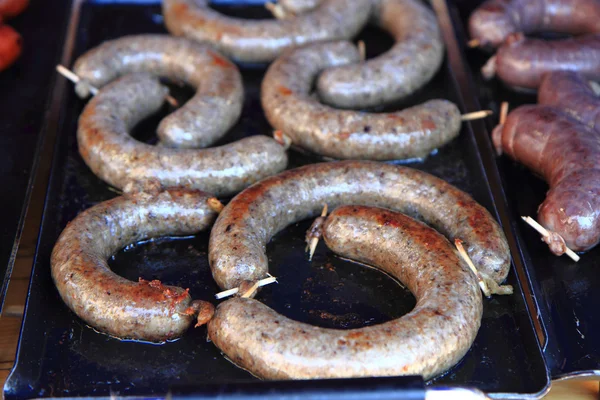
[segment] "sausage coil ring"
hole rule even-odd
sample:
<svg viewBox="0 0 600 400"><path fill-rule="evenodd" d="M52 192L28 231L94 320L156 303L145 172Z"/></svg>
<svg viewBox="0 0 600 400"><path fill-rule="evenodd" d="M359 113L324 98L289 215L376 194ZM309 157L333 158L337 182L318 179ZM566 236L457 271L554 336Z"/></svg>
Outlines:
<svg viewBox="0 0 600 400"><path fill-rule="evenodd" d="M74 71L82 80L76 86L76 91L81 98L89 97L90 85L99 88L124 75L136 72L144 72L178 81L183 81L196 89L195 95L184 105L162 120L157 131L161 143L169 147L196 148L207 147L222 137L237 121L241 113L244 95L241 76L236 66L213 49L211 46L165 35L146 35L128 36L105 42L78 58L74 66Z"/></svg>
<svg viewBox="0 0 600 400"><path fill-rule="evenodd" d="M319 154L340 159L360 159L381 160L423 158L437 148L452 140L459 134L461 123L460 111L452 102L445 100L433 100L395 113L370 113L348 110L339 110L323 104L311 97L312 86L319 73L327 68L358 62L359 56L356 46L346 41L318 43L287 51L270 66L262 83L261 100L267 118L271 125L291 138L294 144Z"/></svg>
<svg viewBox="0 0 600 400"><path fill-rule="evenodd" d="M286 150L272 138L262 135L245 138L233 143L209 149L176 149L145 144L134 139L129 132L137 123L160 108L167 90L156 78L146 74L129 74L103 87L88 103L80 116L77 135L79 151L85 162L96 175L107 183L121 189L130 183L141 183L156 179L165 187L183 187L203 190L220 197L236 193L255 182L285 169L287 162Z"/></svg>
<svg viewBox="0 0 600 400"><path fill-rule="evenodd" d="M332 209L345 204L367 205L387 208L419 217L451 239L460 238L466 243L467 252L478 270L499 283L506 279L510 266L510 252L502 230L486 209L473 200L470 196L442 180L424 172L410 168L383 163L363 161L340 161L310 165L286 171L258 182L235 197L221 213L211 232L209 243L209 260L213 276L220 287L226 289L237 287L245 280L255 281L263 278L268 273L268 261L264 248L273 235L292 223L318 215L325 203Z"/></svg>
<svg viewBox="0 0 600 400"><path fill-rule="evenodd" d="M313 10L293 18L284 20L247 20L225 16L210 8L208 0L163 0L163 13L167 30L177 36L184 36L197 41L211 43L229 58L239 62L271 62L286 49L313 42L342 39L349 39L356 35L366 23L370 14L371 0L324 0Z"/></svg>
<svg viewBox="0 0 600 400"><path fill-rule="evenodd" d="M408 96L426 84L435 74L443 61L444 47L435 13L419 0L384 0L374 2L372 14L374 24L389 32L397 42L389 51L379 56L360 63L327 69L319 76L317 87L320 98L326 103L335 107L357 109L376 106L399 100Z"/></svg>
<svg viewBox="0 0 600 400"><path fill-rule="evenodd" d="M256 300L238 298L221 303L208 326L209 337L232 360L260 377L268 379L284 379L331 378L369 376L421 375L428 379L443 372L457 363L466 353L475 339L481 322L482 302L476 279L445 237L426 225L402 214L375 208L356 206L346 206L336 210L327 218L323 227L323 235L327 244L335 253L379 268L402 281L416 297L417 305L409 314L383 324L348 330L326 329L294 321L282 316Z"/></svg>
<svg viewBox="0 0 600 400"><path fill-rule="evenodd" d="M203 323L212 316L212 304L202 301L192 301L188 291L178 287L163 285L157 281L132 282L112 272L106 262L110 256L127 245L141 240L169 235L190 235L210 227L218 214L208 206L209 195L198 191L168 190L156 193L136 193L118 197L99 204L83 212L67 225L56 243L51 256L52 277L63 300L78 316L100 331L122 338L131 338L149 341L164 341L181 336L189 327L195 316L199 315L199 323Z"/></svg>

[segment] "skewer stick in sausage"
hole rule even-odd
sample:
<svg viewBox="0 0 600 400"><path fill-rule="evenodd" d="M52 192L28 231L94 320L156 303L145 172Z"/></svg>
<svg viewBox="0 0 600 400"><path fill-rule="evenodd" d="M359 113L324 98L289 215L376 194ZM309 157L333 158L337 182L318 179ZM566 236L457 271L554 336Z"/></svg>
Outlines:
<svg viewBox="0 0 600 400"><path fill-rule="evenodd" d="M551 234L551 232L546 229L536 221L532 218L528 216L522 216L521 218L528 224L541 234L543 237L548 238ZM580 256L573 251L565 245L565 254L570 257L573 261L577 262L580 260ZM556 232L552 232L552 234L557 236L562 239Z"/></svg>
<svg viewBox="0 0 600 400"><path fill-rule="evenodd" d="M322 233L321 226L327 216L328 208L327 204L324 204L324 207L319 218L316 219L307 233L306 242L307 240L307 245L306 250L309 251L309 261L311 261Z"/></svg>
<svg viewBox="0 0 600 400"><path fill-rule="evenodd" d="M277 283L277 278L267 273L268 277L258 281L253 285L253 289L256 285L256 289L252 290L254 291L258 288L272 283ZM238 287L220 292L215 295L215 299L221 299L237 294L239 291L239 287ZM240 297L248 297L252 294L248 291Z"/></svg>
<svg viewBox="0 0 600 400"><path fill-rule="evenodd" d="M72 82L76 84L81 80L79 76L74 73L74 72L59 64L56 67L57 72L68 79ZM179 105L176 99L170 95L165 95L165 99L171 106L176 107ZM98 93L99 89L91 85L89 85L90 92L92 95L96 95Z"/></svg>

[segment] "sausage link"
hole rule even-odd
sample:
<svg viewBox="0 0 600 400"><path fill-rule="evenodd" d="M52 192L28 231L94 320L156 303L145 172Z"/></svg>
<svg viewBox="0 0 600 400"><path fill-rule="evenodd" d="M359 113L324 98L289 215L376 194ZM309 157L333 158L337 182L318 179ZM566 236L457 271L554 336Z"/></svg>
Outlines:
<svg viewBox="0 0 600 400"><path fill-rule="evenodd" d="M231 195L259 180L283 170L287 164L287 156L284 148L273 139L265 136L254 136L226 145L209 149L175 149L145 144L132 138L129 132L137 123L160 108L167 90L156 78L146 74L129 74L104 87L86 106L80 117L77 135L80 154L93 172L104 181L120 189L131 182L142 182L157 178L165 188L177 186L203 190L219 196Z"/></svg>
<svg viewBox="0 0 600 400"><path fill-rule="evenodd" d="M421 375L426 379L439 375L457 363L468 351L476 336L481 323L482 301L476 280L447 239L431 228L404 215L377 208L351 206L337 209L326 220L322 233L329 248L343 257L348 257L376 267L400 279L416 297L417 305L410 313L400 318L378 325L349 330L327 329L293 321L255 300L236 299L221 303L207 329L212 342L232 360L261 378L276 379L338 378L343 377Z"/></svg>
<svg viewBox="0 0 600 400"><path fill-rule="evenodd" d="M174 35L187 37L202 42L209 42L230 58L240 62L270 62L279 56L283 50L296 46L313 42L340 39L348 39L356 35L367 22L371 8L371 1L339 0L323 0L315 10L284 21L268 20L247 20L225 16L211 9L207 0L163 0L163 12L167 29Z"/></svg>
<svg viewBox="0 0 600 400"><path fill-rule="evenodd" d="M567 246L575 251L585 251L595 246L600 240L600 136L598 132L580 123L554 107L534 105L526 105L513 110L507 117L505 124L495 128L493 134L494 142L497 148L543 177L548 183L550 187L545 200L538 209L538 220L546 228L561 235ZM564 246L550 249L557 255L564 253Z"/></svg>
<svg viewBox="0 0 600 400"><path fill-rule="evenodd" d="M504 44L498 49L494 63L490 65L491 69L483 73L489 78L494 72L507 84L516 88L537 89L540 85L543 74L549 72L569 70L578 72L589 79L600 79L600 34L587 35L569 39L550 41L535 39L527 39L521 34L514 34L509 36Z"/></svg>
<svg viewBox="0 0 600 400"><path fill-rule="evenodd" d="M592 87L586 79L580 74L570 71L560 71L546 74L543 77L538 92L538 103L544 105L554 106L566 112L574 118L580 121L593 129L600 130L600 97L594 91Z"/></svg>
<svg viewBox="0 0 600 400"><path fill-rule="evenodd" d="M195 95L183 106L162 120L157 131L158 136L163 144L170 147L194 148L207 147L225 135L238 119L241 113L244 94L241 76L236 66L214 50L211 46L165 35L133 35L106 42L79 57L74 66L74 72L83 80L75 86L80 98L89 96L89 84L99 88L124 75L136 72L144 72L178 81L183 81L196 89Z"/></svg>
<svg viewBox="0 0 600 400"><path fill-rule="evenodd" d="M319 95L324 102L339 108L351 108L355 109L375 106L399 100L408 96L430 81L440 67L444 56L444 47L436 17L433 11L417 0L382 0L375 2L373 14L374 24L391 33L396 43L388 52L362 63L326 69L320 76L317 85Z"/></svg>
<svg viewBox="0 0 600 400"><path fill-rule="evenodd" d="M225 207L212 230L209 243L209 260L213 276L220 287L227 289L239 286L241 281L262 279L268 271L268 263L264 248L272 236L290 224L317 215L326 203L331 209L346 204L367 205L388 208L406 213L424 220L451 239L459 238L467 243L467 251L477 268L499 283L506 278L510 265L510 254L504 234L489 212L468 195L442 180L419 170L383 163L359 161L341 161L309 165L287 171L261 181L239 194Z"/></svg>
<svg viewBox="0 0 600 400"><path fill-rule="evenodd" d="M314 44L289 51L276 60L269 68L262 83L261 100L267 118L272 125L290 137L294 144L319 154L336 158L342 158L382 160L416 158L424 158L435 149L454 139L459 133L461 123L459 110L454 104L446 100L434 100L394 113L369 113L347 110L338 110L320 103L310 96L314 80L321 71L332 66L344 65L359 60L358 50L348 41L333 42Z"/></svg>
<svg viewBox="0 0 600 400"><path fill-rule="evenodd" d="M547 31L576 35L595 33L600 33L600 2L596 0L487 0L470 15L469 22L469 30L471 38L479 40L480 46L498 48L511 33L522 33L527 34Z"/></svg>
<svg viewBox="0 0 600 400"><path fill-rule="evenodd" d="M208 195L199 191L169 190L157 193L137 193L118 197L99 204L79 214L62 232L52 252L51 261L52 277L63 300L72 311L96 329L114 336L151 341L164 341L181 336L188 328L199 311L213 308L211 304L201 301L192 301L188 291L179 287L163 285L160 281L149 282L142 279L138 282L132 282L111 272L106 260L126 245L146 239L169 235L190 235L210 227L218 214L207 205Z"/></svg>

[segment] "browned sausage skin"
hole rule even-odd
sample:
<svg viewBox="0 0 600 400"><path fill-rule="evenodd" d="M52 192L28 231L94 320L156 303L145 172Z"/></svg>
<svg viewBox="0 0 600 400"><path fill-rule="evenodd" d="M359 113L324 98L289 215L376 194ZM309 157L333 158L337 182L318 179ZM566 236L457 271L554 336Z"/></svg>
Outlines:
<svg viewBox="0 0 600 400"><path fill-rule="evenodd" d="M522 34L513 34L508 37L503 45L499 48L497 53L482 70L483 75L488 79L496 75L506 84L513 87L523 89L538 89L544 73L558 71L576 71L589 79L600 79L600 34L586 35L574 38L551 41L525 38Z"/></svg>
<svg viewBox="0 0 600 400"><path fill-rule="evenodd" d="M372 21L378 26L390 33L397 42L388 52L364 62L337 67L327 68L318 78L317 87L320 98L326 103L335 107L356 109L381 105L405 98L426 84L435 74L443 61L444 47L435 13L419 0L379 0L373 2Z"/></svg>
<svg viewBox="0 0 600 400"><path fill-rule="evenodd" d="M156 78L146 74L129 74L103 87L88 103L79 118L77 135L79 151L85 162L98 177L117 188L123 188L130 183L140 183L157 179L164 187L182 187L204 190L218 196L227 196L238 192L252 183L285 169L287 165L287 155L284 147L271 138L263 135L248 137L233 143L208 149L176 149L151 145L137 141L129 133L137 123L160 108L167 90Z"/></svg>
<svg viewBox="0 0 600 400"><path fill-rule="evenodd" d="M74 72L82 79L76 86L76 91L80 97L88 97L90 93L89 85L100 88L120 77L130 73L143 72L190 84L196 91L195 95L185 104L162 120L157 131L161 143L169 147L194 148L207 147L225 135L237 121L241 113L244 95L241 76L236 66L207 44L195 43L186 39L163 35L144 34L127 36L115 40L107 41L79 57L74 64Z"/></svg>
<svg viewBox="0 0 600 400"><path fill-rule="evenodd" d="M496 148L539 174L548 182L550 189L544 201L538 209L538 220L546 228L560 235L568 247L575 251L585 251L595 246L600 240L600 146L600 136L598 132L576 121L566 114L553 107L534 105L526 105L513 110L508 116L504 125L494 128L493 137ZM558 255L563 254L565 250L563 242L549 242L551 250Z"/></svg>
<svg viewBox="0 0 600 400"><path fill-rule="evenodd" d="M178 287L164 285L158 281L146 281L140 278L139 282L132 282L113 273L108 267L107 258L126 245L145 239L169 235L187 235L196 233L211 226L217 215L208 205L209 195L198 191L168 190L163 192L129 194L103 202L83 212L70 222L61 234L53 250L51 260L52 276L62 298L71 310L97 330L122 338L131 338L149 341L164 341L181 336L200 312L205 323L212 304L201 301L193 301L187 291Z"/></svg>
<svg viewBox="0 0 600 400"><path fill-rule="evenodd" d="M356 47L347 40L313 44L287 51L270 66L262 83L261 100L267 118L272 126L291 138L294 144L319 154L335 158L383 160L415 158L424 158L435 149L454 139L459 134L461 123L459 109L450 101L438 99L394 113L370 113L348 110L339 110L323 104L311 97L311 90L318 74L329 67L343 65L357 61L359 57Z"/></svg>
<svg viewBox="0 0 600 400"><path fill-rule="evenodd" d="M538 92L538 103L544 105L554 106L566 112L574 118L580 121L591 128L598 130L600 129L600 98L591 85L581 74L571 71L561 71L544 74Z"/></svg>
<svg viewBox="0 0 600 400"><path fill-rule="evenodd" d="M510 265L510 254L504 234L487 210L477 203L468 195L442 180L419 170L383 163L359 161L343 161L309 165L282 173L263 180L237 195L224 209L212 230L209 245L209 260L213 276L220 287L227 289L239 286L241 281L263 279L268 271L268 260L264 249L272 236L290 224L317 215L325 203L331 208L346 204L368 205L388 208L417 216L438 229L451 239L459 238L465 241L468 253L479 270L498 282L502 282L506 278Z"/></svg>
<svg viewBox="0 0 600 400"><path fill-rule="evenodd" d="M428 379L443 372L458 362L469 349L479 329L482 312L482 301L476 280L448 240L431 228L404 215L387 210L360 206L350 206L337 209L328 217L323 228L323 235L328 246L336 253L379 268L402 281L417 298L417 305L408 315L382 324L347 330L326 329L290 320L255 300L237 299L226 301L219 306L208 327L210 339L233 361L262 378L271 379L297 379L372 376L422 375Z"/></svg>
<svg viewBox="0 0 600 400"><path fill-rule="evenodd" d="M472 38L478 40L480 46L497 48L512 33L554 32L577 35L592 33L600 33L600 3L596 0L488 0L476 9L469 18L469 31Z"/></svg>
<svg viewBox="0 0 600 400"><path fill-rule="evenodd" d="M240 62L270 62L279 56L285 49L313 42L350 38L357 34L367 22L371 8L371 0L324 0L313 10L301 15L283 21L269 20L246 20L225 16L210 8L208 0L163 0L163 12L167 29L174 35L187 37L200 42L209 42L230 58Z"/></svg>

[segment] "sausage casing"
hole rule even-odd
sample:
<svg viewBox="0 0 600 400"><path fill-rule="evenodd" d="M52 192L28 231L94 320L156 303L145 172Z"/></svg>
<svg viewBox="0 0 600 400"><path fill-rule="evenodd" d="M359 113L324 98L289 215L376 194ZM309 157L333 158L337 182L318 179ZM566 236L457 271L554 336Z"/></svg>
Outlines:
<svg viewBox="0 0 600 400"><path fill-rule="evenodd" d="M225 135L238 119L241 113L244 95L241 76L236 66L207 44L195 43L186 39L162 35L129 35L115 40L107 41L78 58L74 66L74 72L82 79L76 86L77 93L82 97L89 97L89 85L99 88L126 74L138 72L143 72L171 79L178 82L183 81L196 89L195 95L185 104L162 120L157 130L158 137L164 145L171 147L193 148L207 147Z"/></svg>
<svg viewBox="0 0 600 400"><path fill-rule="evenodd" d="M273 139L262 135L245 138L233 143L208 149L176 149L145 144L134 139L129 132L138 122L160 108L167 90L156 78L146 74L129 74L105 86L86 106L80 116L77 135L79 151L85 162L96 175L113 186L120 188L132 183L158 179L164 187L183 187L203 190L218 196L231 195L259 180L285 169L287 165L287 155L284 148Z"/></svg>
<svg viewBox="0 0 600 400"><path fill-rule="evenodd" d="M196 233L211 226L217 215L207 204L210 195L197 191L171 190L158 193L139 193L122 196L101 203L79 214L62 232L53 250L51 258L52 277L63 300L78 316L100 331L122 338L132 338L150 341L163 341L181 336L189 327L204 302L192 302L190 295L183 288L163 285L157 281L132 282L111 272L106 260L126 245L145 239L169 235L187 235Z"/></svg>
<svg viewBox="0 0 600 400"><path fill-rule="evenodd" d="M318 43L288 51L274 62L268 70L262 83L261 100L267 118L273 126L291 138L294 144L319 154L335 158L383 160L415 158L424 158L431 152L456 137L459 133L461 122L459 109L452 102L445 100L434 100L394 113L370 113L348 110L338 110L323 104L311 97L311 90L315 79L322 70L332 66L344 65L359 60L358 52L352 43L344 41Z"/></svg>
<svg viewBox="0 0 600 400"><path fill-rule="evenodd" d="M380 0L374 2L372 15L375 24L391 34L397 42L390 50L380 56L359 63L326 69L318 78L317 87L320 98L326 103L335 107L356 109L381 105L405 98L426 84L435 74L443 61L444 47L435 13L418 0Z"/></svg>
<svg viewBox="0 0 600 400"><path fill-rule="evenodd" d="M359 32L366 23L370 14L371 1L341 0L324 0L313 10L293 18L280 21L274 20L247 20L226 16L210 8L208 0L163 0L163 13L167 29L174 35L187 37L200 42L209 42L230 58L240 62L271 62L285 49L312 42L351 38Z"/></svg>
<svg viewBox="0 0 600 400"><path fill-rule="evenodd" d="M545 199L538 209L538 220L546 228L560 235L568 247L575 251L585 251L596 245L600 240L600 133L573 119L565 113L553 107L534 105L526 105L513 110L508 116L504 124L495 128L493 134L494 142L497 148L543 177L548 183L550 187ZM557 255L564 253L564 247L558 243L558 247L550 249Z"/></svg>
<svg viewBox="0 0 600 400"><path fill-rule="evenodd" d="M256 280L264 278L269 269L265 247L272 236L290 224L317 215L326 203L331 209L346 204L367 205L388 208L419 217L451 239L459 238L466 242L467 252L479 270L498 282L502 282L506 278L510 265L510 252L502 230L486 209L473 200L470 196L442 180L419 170L383 163L360 161L342 161L309 165L284 172L263 180L240 193L222 211L211 232L209 244L209 260L213 276L220 287L227 289L236 287L245 280Z"/></svg>
<svg viewBox="0 0 600 400"><path fill-rule="evenodd" d="M336 253L379 268L402 281L417 298L417 306L405 316L382 324L347 330L326 329L290 320L255 300L239 298L221 303L207 329L211 340L235 362L262 378L273 379L295 379L372 376L421 375L428 379L441 373L457 363L469 349L475 338L481 322L482 302L476 280L448 240L431 228L404 215L386 210L367 207L350 206L337 209L327 219L323 227L323 236L328 246Z"/></svg>

